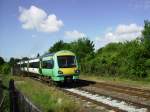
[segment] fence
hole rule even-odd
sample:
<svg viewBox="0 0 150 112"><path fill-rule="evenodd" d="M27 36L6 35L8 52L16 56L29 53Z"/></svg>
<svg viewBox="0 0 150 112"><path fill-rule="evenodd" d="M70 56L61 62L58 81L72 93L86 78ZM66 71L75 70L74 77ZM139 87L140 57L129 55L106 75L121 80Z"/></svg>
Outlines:
<svg viewBox="0 0 150 112"><path fill-rule="evenodd" d="M3 89L6 89L6 87L4 87L1 80L0 81L0 112L2 112L4 108L4 102L6 98L6 96L4 96L3 91Z"/></svg>
<svg viewBox="0 0 150 112"><path fill-rule="evenodd" d="M1 112L3 101L3 92L2 85L2 81L0 79L0 110Z"/></svg>
<svg viewBox="0 0 150 112"><path fill-rule="evenodd" d="M9 102L10 106L9 104L10 108L10 112L41 112L36 106L31 103L33 102L29 102L31 101L20 92L16 89L14 82L14 80L10 80L9 85L9 89L7 89L9 93L9 98L10 102L9 100L10 104ZM1 109L3 109L2 106L4 102L5 104L4 99L6 97L3 97L3 87L1 79L0 82L0 112L4 111Z"/></svg>
<svg viewBox="0 0 150 112"><path fill-rule="evenodd" d="M41 112L38 108L29 101L29 99L25 97L25 96L20 93L18 97L19 97L19 102L18 100L19 104L19 112Z"/></svg>
<svg viewBox="0 0 150 112"><path fill-rule="evenodd" d="M16 89L14 84L14 80L10 80L9 85L9 91L10 95L9 93L10 97L10 108L11 112L41 112L36 106L32 104L32 101L31 103L27 97L26 97L20 92Z"/></svg>
<svg viewBox="0 0 150 112"><path fill-rule="evenodd" d="M2 81L0 79L0 103L3 97L3 92L2 85Z"/></svg>

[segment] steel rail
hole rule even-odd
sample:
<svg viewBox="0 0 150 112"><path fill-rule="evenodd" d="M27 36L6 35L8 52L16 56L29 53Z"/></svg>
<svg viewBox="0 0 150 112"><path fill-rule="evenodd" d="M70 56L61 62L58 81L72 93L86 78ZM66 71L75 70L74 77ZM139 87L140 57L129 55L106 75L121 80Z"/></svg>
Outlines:
<svg viewBox="0 0 150 112"><path fill-rule="evenodd" d="M94 87L101 88L107 90L111 91L109 90L115 91L121 93L129 94L133 96L136 96L148 99L150 100L150 90L148 90L137 88L131 87L123 86L112 84L111 84L100 82L91 81L87 80L81 80L83 79L79 80L82 82L80 83L89 83L87 82L92 83L94 83L89 86Z"/></svg>

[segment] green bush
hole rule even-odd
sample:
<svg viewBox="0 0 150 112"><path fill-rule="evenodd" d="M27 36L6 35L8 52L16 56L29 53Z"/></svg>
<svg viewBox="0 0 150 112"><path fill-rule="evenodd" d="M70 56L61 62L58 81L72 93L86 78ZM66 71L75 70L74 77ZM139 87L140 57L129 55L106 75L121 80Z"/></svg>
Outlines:
<svg viewBox="0 0 150 112"><path fill-rule="evenodd" d="M150 59L147 59L145 62L145 66L148 67L150 67Z"/></svg>
<svg viewBox="0 0 150 112"><path fill-rule="evenodd" d="M148 77L150 66L150 60L147 56L146 48L144 46L143 42L136 40L134 40L134 41L122 43L112 43L107 45L106 47L102 48L96 52L95 56L91 58L84 58L84 59L81 63L82 72L89 73L96 73L109 76L118 76L125 77L133 79L137 79L144 78Z"/></svg>
<svg viewBox="0 0 150 112"><path fill-rule="evenodd" d="M8 63L4 63L4 64L0 66L0 73L3 74L9 74L10 72L10 65Z"/></svg>

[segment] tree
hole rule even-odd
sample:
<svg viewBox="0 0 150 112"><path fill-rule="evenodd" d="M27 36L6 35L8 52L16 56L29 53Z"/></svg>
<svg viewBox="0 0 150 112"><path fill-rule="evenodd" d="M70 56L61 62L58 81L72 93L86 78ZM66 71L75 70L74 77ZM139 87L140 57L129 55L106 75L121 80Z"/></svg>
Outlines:
<svg viewBox="0 0 150 112"><path fill-rule="evenodd" d="M40 57L40 54L38 52L37 57Z"/></svg>
<svg viewBox="0 0 150 112"><path fill-rule="evenodd" d="M93 41L92 41L87 38L79 38L78 40L68 43L66 43L61 40L57 42L51 47L49 48L49 52L54 53L52 52L56 52L60 50L69 50L73 52L77 55L79 62L85 58L86 56L90 57L94 55L94 45Z"/></svg>
<svg viewBox="0 0 150 112"><path fill-rule="evenodd" d="M13 65L17 64L18 61L19 63L20 59L12 57L11 57L9 61L9 65L11 66L15 66Z"/></svg>
<svg viewBox="0 0 150 112"><path fill-rule="evenodd" d="M94 55L94 45L93 41L92 41L87 38L82 38L78 39L78 40L71 43L71 47L72 45L71 49L72 51L76 53L76 54L79 58L79 62L85 58L87 55L89 58L89 55L92 56Z"/></svg>
<svg viewBox="0 0 150 112"><path fill-rule="evenodd" d="M144 22L144 31L143 29L142 33L144 37L144 39L150 39L150 21L146 20Z"/></svg>
<svg viewBox="0 0 150 112"><path fill-rule="evenodd" d="M30 59L27 57L24 57L21 59L25 61L28 60Z"/></svg>
<svg viewBox="0 0 150 112"><path fill-rule="evenodd" d="M10 66L13 66L15 64L15 60L12 56L9 61Z"/></svg>
<svg viewBox="0 0 150 112"><path fill-rule="evenodd" d="M146 20L145 22L144 20L144 31L143 29L142 34L144 38L144 45L147 53L146 54L148 55L146 56L150 58L150 51L149 53L150 45L150 21Z"/></svg>
<svg viewBox="0 0 150 112"><path fill-rule="evenodd" d="M0 73L5 74L9 74L10 72L10 65L8 63L4 63L0 70Z"/></svg>
<svg viewBox="0 0 150 112"><path fill-rule="evenodd" d="M8 63L4 61L4 60L1 56L0 58L0 73L3 74L8 74L10 71L10 67Z"/></svg>
<svg viewBox="0 0 150 112"><path fill-rule="evenodd" d="M51 53L52 53L62 50L69 50L70 49L70 45L69 44L64 42L61 40L57 42L51 47L50 47L48 51Z"/></svg>
<svg viewBox="0 0 150 112"><path fill-rule="evenodd" d="M1 56L0 58L0 65L3 65L5 62L3 58Z"/></svg>

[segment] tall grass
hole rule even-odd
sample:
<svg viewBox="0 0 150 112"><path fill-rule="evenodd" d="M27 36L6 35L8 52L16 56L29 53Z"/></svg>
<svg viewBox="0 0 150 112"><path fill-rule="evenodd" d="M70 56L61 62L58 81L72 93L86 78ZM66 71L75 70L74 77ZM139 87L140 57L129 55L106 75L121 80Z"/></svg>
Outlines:
<svg viewBox="0 0 150 112"><path fill-rule="evenodd" d="M24 95L25 95L35 104L44 112L76 112L80 110L80 106L69 98L69 97L64 94L64 93L53 87L49 87L36 81L32 80L28 78L24 78L26 79L22 79L22 81L17 81L16 84L17 88L22 91Z"/></svg>
<svg viewBox="0 0 150 112"><path fill-rule="evenodd" d="M90 73L86 74L88 73L84 74L86 73L81 73L80 78L83 79L91 80L99 82L100 80L100 82L115 83L113 84L118 83L123 85L127 85L132 86L145 88L150 89L150 78L148 78L141 80L134 80L127 78L123 77L119 76L121 77L117 76L118 77L113 76L110 76L106 74L102 75L104 74L101 75L93 73L91 75Z"/></svg>
<svg viewBox="0 0 150 112"><path fill-rule="evenodd" d="M33 80L29 78L13 76L9 75L1 75L0 73L0 78L3 82L3 84L7 87L8 87L10 78L15 80L15 84L18 90L20 91L34 104L42 110L42 112L77 112L81 111L81 108L78 103L77 103L71 99L71 98L61 91L60 91L54 87L50 87L43 84L39 82ZM8 90L7 92L5 89L4 94L6 97L6 99L4 107L4 112L9 112L9 97Z"/></svg>

